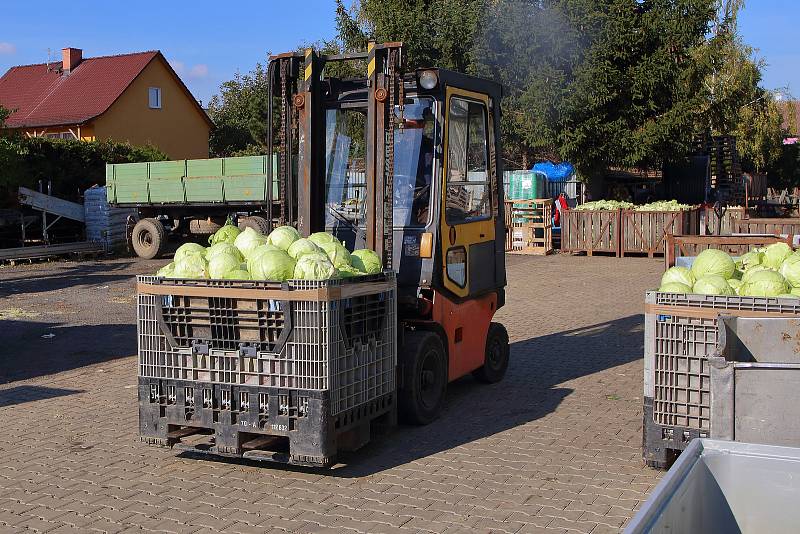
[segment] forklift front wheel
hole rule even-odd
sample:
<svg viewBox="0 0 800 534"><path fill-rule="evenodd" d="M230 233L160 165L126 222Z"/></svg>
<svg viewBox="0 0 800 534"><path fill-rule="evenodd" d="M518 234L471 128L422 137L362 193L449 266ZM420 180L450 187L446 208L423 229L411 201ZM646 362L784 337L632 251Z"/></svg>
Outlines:
<svg viewBox="0 0 800 534"><path fill-rule="evenodd" d="M267 235L270 233L271 229L268 219L258 216L247 216L239 219L239 223L238 225L240 230L244 230L247 228L251 228L259 233L263 235Z"/></svg>
<svg viewBox="0 0 800 534"><path fill-rule="evenodd" d="M164 226L159 220L152 218L145 218L138 221L133 229L131 239L133 248L138 257L145 259L152 259L157 257L163 252L166 242L166 232Z"/></svg>
<svg viewBox="0 0 800 534"><path fill-rule="evenodd" d="M500 323L492 322L489 327L487 335L485 361L482 367L472 373L480 381L486 383L495 383L501 381L505 374L509 363L509 340L506 328Z"/></svg>
<svg viewBox="0 0 800 534"><path fill-rule="evenodd" d="M438 417L442 408L447 382L447 364L445 351L440 336L432 332L420 331L410 331L405 334L404 343L400 350L403 357L403 386L398 393L399 411L400 418L407 423L423 425L430 423Z"/></svg>

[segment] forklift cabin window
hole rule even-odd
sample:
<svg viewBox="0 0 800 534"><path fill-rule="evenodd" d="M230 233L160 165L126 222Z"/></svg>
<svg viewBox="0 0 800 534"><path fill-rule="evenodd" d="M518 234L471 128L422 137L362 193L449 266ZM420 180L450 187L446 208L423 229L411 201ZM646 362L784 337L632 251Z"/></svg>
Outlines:
<svg viewBox="0 0 800 534"><path fill-rule="evenodd" d="M492 210L491 197L491 188L487 167L488 156L487 127L487 112L483 104L452 96L450 100L448 135L448 160L446 210L446 222L451 225L475 221L491 217Z"/></svg>
<svg viewBox="0 0 800 534"><path fill-rule="evenodd" d="M394 161L393 222L395 227L418 227L427 225L429 215L430 192L434 165L435 123L434 116L434 99L426 97L406 98L402 115L403 127L395 126ZM365 228L365 200L366 108L330 108L326 114L326 228L336 228L344 224L352 229ZM396 106L395 117L399 121L401 111Z"/></svg>

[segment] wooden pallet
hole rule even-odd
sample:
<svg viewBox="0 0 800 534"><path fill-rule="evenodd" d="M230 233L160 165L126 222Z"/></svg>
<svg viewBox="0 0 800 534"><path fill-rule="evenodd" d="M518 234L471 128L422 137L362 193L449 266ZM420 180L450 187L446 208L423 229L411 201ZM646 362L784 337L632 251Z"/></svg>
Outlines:
<svg viewBox="0 0 800 534"><path fill-rule="evenodd" d="M547 255L553 253L552 226L552 218L553 200L549 199L515 200L505 200L506 252L514 254Z"/></svg>
<svg viewBox="0 0 800 534"><path fill-rule="evenodd" d="M91 242L78 242L53 245L35 246L0 249L0 262L33 259L38 259L73 254L91 254L104 252L101 245Z"/></svg>

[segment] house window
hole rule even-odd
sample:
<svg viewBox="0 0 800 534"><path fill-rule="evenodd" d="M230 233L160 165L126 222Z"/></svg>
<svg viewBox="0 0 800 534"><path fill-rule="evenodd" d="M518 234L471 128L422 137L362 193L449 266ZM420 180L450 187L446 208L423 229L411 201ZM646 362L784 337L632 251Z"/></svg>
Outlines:
<svg viewBox="0 0 800 534"><path fill-rule="evenodd" d="M152 109L161 109L161 89L157 87L149 87L148 92L149 107Z"/></svg>
<svg viewBox="0 0 800 534"><path fill-rule="evenodd" d="M55 139L77 139L77 136L73 133L68 131L69 132L52 133L48 133L44 135L48 138Z"/></svg>

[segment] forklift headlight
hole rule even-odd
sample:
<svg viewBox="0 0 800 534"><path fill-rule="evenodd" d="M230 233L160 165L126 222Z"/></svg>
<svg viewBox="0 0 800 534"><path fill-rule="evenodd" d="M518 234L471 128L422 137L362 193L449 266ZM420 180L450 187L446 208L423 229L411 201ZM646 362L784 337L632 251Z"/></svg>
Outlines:
<svg viewBox="0 0 800 534"><path fill-rule="evenodd" d="M433 89L437 86L438 82L438 77L436 71L432 70L424 70L419 75L419 85L424 89L429 90Z"/></svg>

